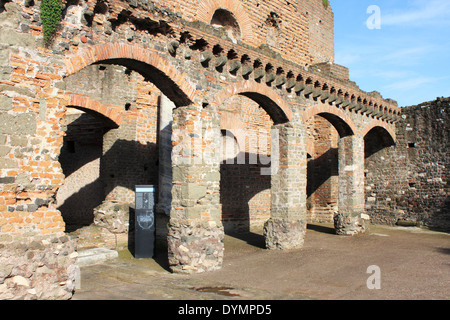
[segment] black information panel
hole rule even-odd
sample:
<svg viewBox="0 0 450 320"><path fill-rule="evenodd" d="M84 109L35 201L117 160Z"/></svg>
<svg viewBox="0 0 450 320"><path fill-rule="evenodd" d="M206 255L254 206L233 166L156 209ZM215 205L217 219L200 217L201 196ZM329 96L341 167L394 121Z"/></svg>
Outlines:
<svg viewBox="0 0 450 320"><path fill-rule="evenodd" d="M136 208L135 213L135 258L141 259L152 258L154 254L155 230L155 199L156 191L155 186L136 186L135 195L135 204Z"/></svg>

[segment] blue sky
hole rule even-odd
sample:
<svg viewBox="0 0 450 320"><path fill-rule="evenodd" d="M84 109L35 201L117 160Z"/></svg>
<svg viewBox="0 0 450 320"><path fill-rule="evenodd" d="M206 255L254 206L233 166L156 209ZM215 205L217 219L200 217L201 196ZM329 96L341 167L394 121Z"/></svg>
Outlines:
<svg viewBox="0 0 450 320"><path fill-rule="evenodd" d="M400 107L413 105L432 100L442 96L446 97L450 96L450 0L330 0L335 17L335 62L350 68L350 79L356 83L364 91L378 91L386 98L396 99ZM381 17L380 29L369 29L366 22L369 18L374 18L374 11L366 12L371 5L375 5L380 9ZM377 23L377 20L370 19L369 22Z"/></svg>

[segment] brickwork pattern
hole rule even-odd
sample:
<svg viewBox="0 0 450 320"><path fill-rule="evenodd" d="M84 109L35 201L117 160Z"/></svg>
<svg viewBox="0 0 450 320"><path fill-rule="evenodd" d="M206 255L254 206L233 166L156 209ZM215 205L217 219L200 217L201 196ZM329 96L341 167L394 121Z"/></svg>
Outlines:
<svg viewBox="0 0 450 320"><path fill-rule="evenodd" d="M307 192L308 198L307 202L308 212L308 222L332 222L334 217L334 213L338 211L338 185L339 181L338 166L338 146L339 136L337 130L325 119L319 116L315 116L307 121L307 129L308 135L307 140L308 162Z"/></svg>
<svg viewBox="0 0 450 320"><path fill-rule="evenodd" d="M366 211L376 223L395 225L424 226L435 229L448 231L450 226L449 219L449 197L448 178L449 158L448 154L449 128L449 119L448 114L450 98L438 98L437 100L423 103L419 105L407 107L403 110L404 120L397 125L397 145L366 154ZM380 166L381 161L386 164Z"/></svg>
<svg viewBox="0 0 450 320"><path fill-rule="evenodd" d="M323 116L334 126L342 138L363 139L362 135L376 127L392 133L401 112L395 103L376 94L363 92L348 80L305 66L332 60L331 8L325 8L319 0L290 4L280 1L240 1L243 12L233 12L241 23L242 41L232 41L217 30L196 18L204 10L218 7L235 10L238 1L210 1L206 7L196 2L172 1L150 3L142 1L100 3L87 1L69 5L61 25L50 47L44 47L38 4L26 6L18 2L6 2L0 17L0 243L9 245L44 238L43 248L52 248L50 239L64 235L66 227L54 197L66 180L59 159L68 124L66 115L69 107L77 108L105 120L108 127L103 136L100 176L105 185L105 200L129 203L133 201L133 185L140 183L158 183L158 100L161 92L175 104L173 128L173 184L168 243L170 262L174 270L185 272L214 270L222 265L223 245L222 207L220 201L220 162L213 156L220 155L221 124L229 124L233 117L221 119L221 109L232 96L254 100L241 106L240 113L245 117L234 123L236 129L249 123L275 124L281 133L279 172L271 177L271 218L266 226L267 248L301 248L306 226L306 121L317 115ZM105 75L117 66L119 74L114 85L97 90L95 78L106 84ZM55 267L65 280L70 278L73 261L65 260ZM354 190L360 191L360 183L349 185L340 202L347 201ZM76 247L70 238L66 255L75 253ZM252 26L252 38L246 39L248 19ZM262 108L258 114L248 112L258 104ZM81 87L75 83L83 80L83 75L90 78ZM3 281L10 282L15 276L8 272ZM26 279L14 278L22 284L31 284ZM35 276L33 268L24 278ZM324 23L313 28L318 18ZM355 151L361 161L361 148ZM192 165L185 160L201 162ZM42 292L36 292L35 297L42 297ZM318 40L321 32L328 33ZM351 149L346 157L353 157ZM260 215L267 218L267 210ZM286 239L282 233L292 234ZM2 291L10 290L2 284Z"/></svg>

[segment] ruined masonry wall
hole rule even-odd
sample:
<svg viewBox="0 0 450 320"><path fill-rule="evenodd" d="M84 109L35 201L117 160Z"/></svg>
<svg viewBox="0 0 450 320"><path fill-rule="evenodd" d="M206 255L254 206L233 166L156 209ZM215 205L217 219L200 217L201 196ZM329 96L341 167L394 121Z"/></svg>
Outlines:
<svg viewBox="0 0 450 320"><path fill-rule="evenodd" d="M271 148L270 139L270 132L273 122L267 114L258 104L247 98L237 96L229 99L221 107L221 113L233 113L233 120L229 127L225 127L233 136L241 152L247 159L246 164L237 164L237 158L228 159L228 163L221 163L221 190L222 218L226 232L249 231L251 227L261 227L270 216L270 176L261 176L262 167L260 155L269 156ZM255 156L256 161L250 164L249 159ZM237 199L236 194L240 195Z"/></svg>
<svg viewBox="0 0 450 320"><path fill-rule="evenodd" d="M331 6L325 7L321 1L313 0L287 2L283 0L265 0L261 1L249 0L244 1L236 0L207 0L203 1L197 0L181 1L183 0L165 1L156 0L155 4L162 7L166 7L175 12L181 14L182 18L191 21L200 21L209 24L215 10L222 8L231 11L235 16L243 33L242 40L245 43L255 47L266 46L272 49L283 57L304 66L310 65L322 62L334 62L334 18Z"/></svg>
<svg viewBox="0 0 450 320"><path fill-rule="evenodd" d="M0 300L13 299L18 299L31 300L38 299L42 300L69 299L71 298L77 282L79 279L79 269L74 265L78 254L75 250L75 242L67 236L63 235L64 236L41 239L35 238L33 242L23 241L19 241L12 244L0 244Z"/></svg>
<svg viewBox="0 0 450 320"><path fill-rule="evenodd" d="M380 151L366 160L366 209L375 223L424 225L436 229L450 230L450 214L449 163L450 119L449 115L450 105L450 98L439 98L439 99L403 109L404 119L397 127L397 145Z"/></svg>
<svg viewBox="0 0 450 320"><path fill-rule="evenodd" d="M177 105L174 115L174 162L171 222L172 245L170 258L181 263L180 268L186 267L183 250L197 242L200 248L208 248L210 241L199 241L196 235L185 237L191 227L203 234L202 226L211 231L215 249L207 253L207 261L197 261L196 270L217 269L217 260L223 254L223 229L221 216L219 163L190 166L176 162L190 155L185 153L193 150L195 158L215 154L220 142L220 108L230 97L245 94L262 107L259 118L244 112L256 109L256 103L243 103L241 116L252 126L270 125L268 113L287 136L281 139L294 159L282 159L287 165L276 180L288 193L270 201L279 205L277 218L272 220L269 228L270 246L299 246L303 238L290 244L289 236L281 240L274 231L284 228L283 214L287 214L288 222L304 235L305 220L295 215L306 207L306 195L297 195L306 188L306 129L303 125L308 115L326 112L342 118L358 136L372 122L388 128L394 127L386 121L398 111L395 105L357 90L350 83L331 79L326 74L310 73L305 69L282 60L271 51L255 50L246 45L236 44L188 24L173 12L153 7L152 11L142 2L110 2L108 10L95 9L95 1L80 2L68 7L60 29L49 47L44 46L38 2L25 6L18 1L5 3L0 12L0 259L10 258L12 247L17 244L25 249L13 253L30 263L30 268L18 267L1 269L0 288L5 297L18 292L17 296L28 298L66 298L73 291L74 261L76 254L76 239L64 238L66 225L57 207L56 194L66 180L59 159L67 129L67 107L74 106L107 119L108 131L104 134L100 176L105 184L105 196L114 201L131 202L132 196L131 187L137 183L152 183L156 175L158 156L154 158L157 140L158 98L162 92ZM78 82L76 73L99 68L93 73L85 73L91 86L98 88L97 82L104 80L99 63L121 64L117 81L130 90L113 96L117 87L105 87L100 91L70 83L70 74ZM264 68L231 70L245 55L253 62L257 59L272 61L275 71L283 66L285 74L265 73ZM187 28L198 41L204 36L210 43L205 47L182 42L175 52L173 44ZM230 59L220 70L216 64L222 57L212 54L213 46L220 43L226 53L239 51L238 58ZM285 54L305 65L310 57L306 48ZM51 272L34 263L39 255L34 249L55 254L44 262ZM286 11L287 3L265 1L260 3L266 14L277 6ZM332 86L343 90L339 104L327 100ZM295 24L281 13L282 28ZM48 282L52 289L35 285L41 281ZM308 33L306 26L301 32L291 32L295 36ZM200 143L202 148L191 150L192 143ZM285 122L295 116L295 126ZM293 77L286 79L287 71L292 69ZM23 261L10 260L15 264L23 266ZM177 246L174 239L181 239L183 243ZM326 80L329 89L321 88ZM54 272L58 277L45 278ZM279 53L284 48L280 39ZM32 296L23 296L24 289ZM302 26L309 24L300 19ZM288 137L293 132L297 138Z"/></svg>
<svg viewBox="0 0 450 320"><path fill-rule="evenodd" d="M307 143L309 156L307 170L307 200L308 216L309 222L333 222L334 212L338 211L338 181L339 177L338 168L338 147L339 135L335 128L325 119L319 116L316 116L308 121L307 133L308 131Z"/></svg>

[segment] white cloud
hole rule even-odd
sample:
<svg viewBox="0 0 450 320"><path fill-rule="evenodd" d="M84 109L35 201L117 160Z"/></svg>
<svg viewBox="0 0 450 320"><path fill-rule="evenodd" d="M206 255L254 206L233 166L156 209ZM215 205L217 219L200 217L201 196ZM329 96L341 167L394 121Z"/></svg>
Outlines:
<svg viewBox="0 0 450 320"><path fill-rule="evenodd" d="M384 71L379 71L373 75L384 79L390 79L388 80L396 79L400 79L405 78L411 76L413 72L408 70L390 70L386 71L382 70Z"/></svg>
<svg viewBox="0 0 450 320"><path fill-rule="evenodd" d="M414 1L414 8L407 11L404 10L393 13L385 13L382 9L382 15L381 22L382 26L404 25L409 26L445 24L449 24L450 6L450 1L446 0L430 0L426 1L422 0Z"/></svg>
<svg viewBox="0 0 450 320"><path fill-rule="evenodd" d="M428 59L430 55L437 50L437 47L433 45L423 45L421 46L400 48L394 51L387 53L379 55L376 58L378 62L382 62L389 65L395 65L410 66L418 64L421 64Z"/></svg>
<svg viewBox="0 0 450 320"><path fill-rule="evenodd" d="M384 87L387 89L392 90L398 90L402 91L406 90L410 91L414 89L417 89L424 85L434 83L436 83L443 80L441 79L443 78L431 77L420 76L415 78L411 78L392 83Z"/></svg>
<svg viewBox="0 0 450 320"><path fill-rule="evenodd" d="M335 57L335 62L341 65L346 66L352 65L360 60L361 56L359 54L355 54L344 52L336 52Z"/></svg>

